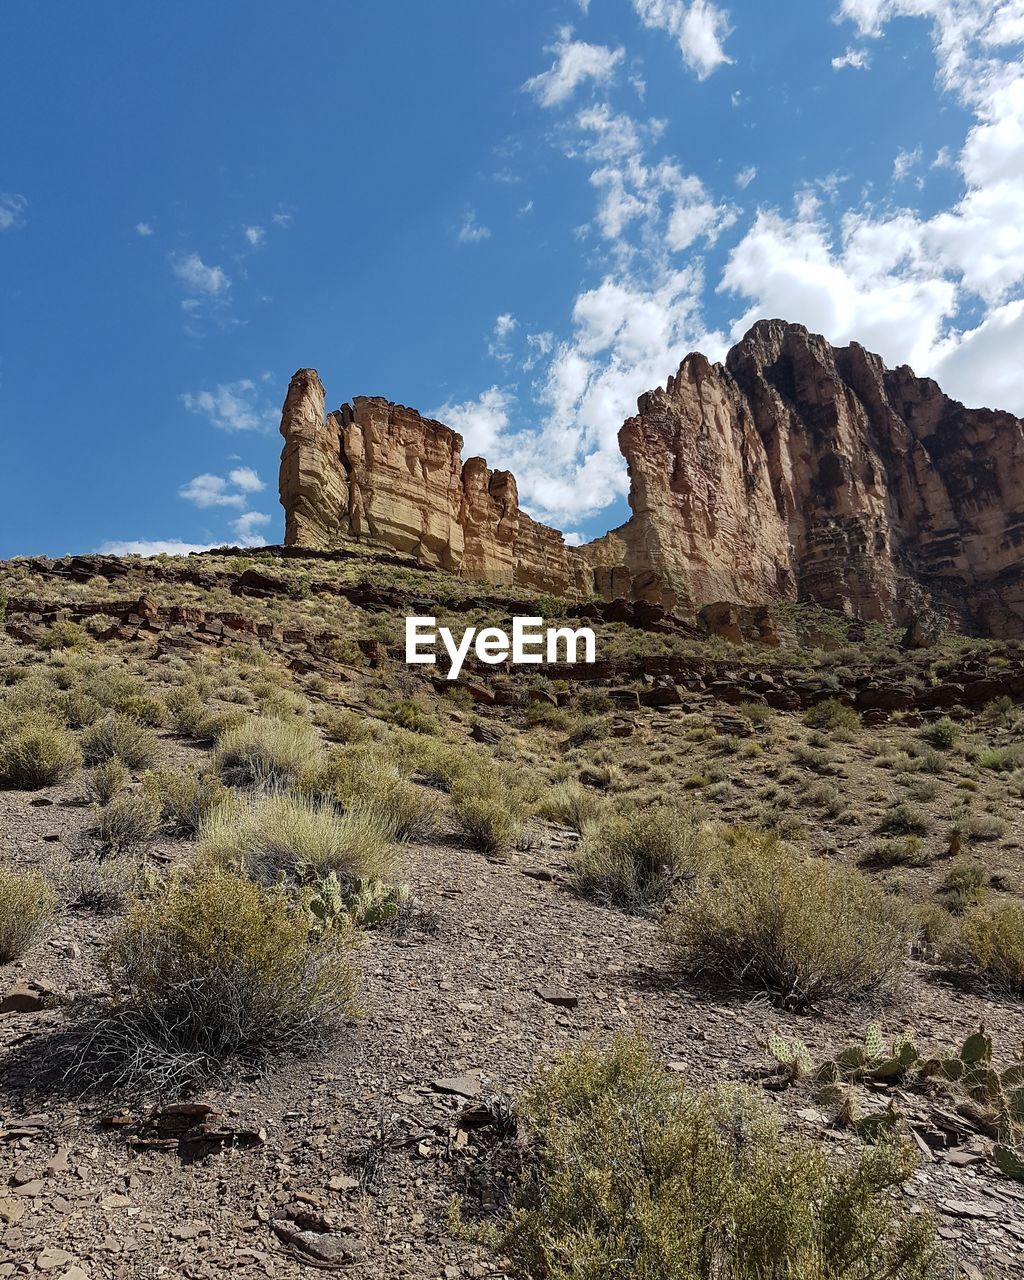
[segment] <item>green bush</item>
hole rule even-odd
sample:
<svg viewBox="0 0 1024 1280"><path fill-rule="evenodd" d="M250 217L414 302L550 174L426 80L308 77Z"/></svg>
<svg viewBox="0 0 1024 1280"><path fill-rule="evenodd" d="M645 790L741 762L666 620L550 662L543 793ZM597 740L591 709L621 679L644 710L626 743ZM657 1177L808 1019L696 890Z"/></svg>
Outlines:
<svg viewBox="0 0 1024 1280"><path fill-rule="evenodd" d="M536 807L538 815L582 834L599 820L605 808L605 801L576 779L569 779L550 787L542 796Z"/></svg>
<svg viewBox="0 0 1024 1280"><path fill-rule="evenodd" d="M637 910L663 902L682 879L695 874L702 840L701 829L690 817L672 806L654 805L637 811L609 816L587 830L582 841L569 857L569 867L578 887L600 899Z"/></svg>
<svg viewBox="0 0 1024 1280"><path fill-rule="evenodd" d="M1024 996L1024 907L1018 902L1001 902L996 904L975 906L967 912L951 936L946 949L947 959L981 976L998 988L1014 996Z"/></svg>
<svg viewBox="0 0 1024 1280"><path fill-rule="evenodd" d="M225 781L237 784L291 786L295 785L314 768L322 755L321 739L309 724L299 718L252 717L224 732L218 737L214 753L214 765Z"/></svg>
<svg viewBox="0 0 1024 1280"><path fill-rule="evenodd" d="M161 818L159 801L147 791L136 792L122 791L98 810L98 832L102 847L115 853L122 853L152 840L158 832Z"/></svg>
<svg viewBox="0 0 1024 1280"><path fill-rule="evenodd" d="M966 859L958 859L949 870L939 888L939 892L948 910L955 915L961 915L981 901L988 878L988 873L980 863Z"/></svg>
<svg viewBox="0 0 1024 1280"><path fill-rule="evenodd" d="M82 764L82 752L75 737L66 730L46 720L39 718L27 720L0 739L0 786L18 789L30 789L52 785L67 780L75 774Z"/></svg>
<svg viewBox="0 0 1024 1280"><path fill-rule="evenodd" d="M740 829L730 834L692 890L679 895L664 923L669 948L682 967L771 992L787 1008L800 1009L838 998L872 997L881 1000L894 994L902 982L913 928L905 909L859 872L821 859L803 860L770 835Z"/></svg>
<svg viewBox="0 0 1024 1280"><path fill-rule="evenodd" d="M218 869L208 868L172 880L161 893L135 904L110 941L103 965L116 1002L92 1029L81 1060L81 1069L109 1084L154 1083L170 1088L209 1072L234 1055L255 1056L278 1050L306 1050L323 1042L350 1010L355 978L348 957L353 936L343 921L323 931L279 894Z"/></svg>
<svg viewBox="0 0 1024 1280"><path fill-rule="evenodd" d="M514 1276L527 1280L652 1280L721 1277L725 1280L939 1280L948 1274L929 1215L912 1216L892 1192L909 1178L917 1161L907 1145L888 1139L848 1157L782 1135L775 1115L761 1095L737 1086L696 1092L661 1069L641 1039L619 1037L605 1054L587 1045L562 1059L529 1094L522 1109L528 1147L525 1174L500 1245Z"/></svg>
<svg viewBox="0 0 1024 1280"><path fill-rule="evenodd" d="M240 707L222 711L210 709L191 689L171 700L172 723L176 732L198 742L212 742L230 730L246 723L248 716Z"/></svg>
<svg viewBox="0 0 1024 1280"><path fill-rule="evenodd" d="M371 815L387 832L390 839L401 841L424 839L435 831L439 814L439 804L436 796L411 782L404 774L398 753L389 746L381 744L355 744L332 751L314 789L333 796L345 809Z"/></svg>
<svg viewBox="0 0 1024 1280"><path fill-rule="evenodd" d="M61 853L47 866L47 874L62 905L69 908L82 908L102 913L119 911L132 899L140 895L147 886L147 874L139 861L123 855L83 856L72 859Z"/></svg>
<svg viewBox="0 0 1024 1280"><path fill-rule="evenodd" d="M479 771L458 779L451 788L450 800L451 814L457 826L474 848L493 855L505 854L518 840L523 829L524 805L519 794L498 771L492 768Z"/></svg>
<svg viewBox="0 0 1024 1280"><path fill-rule="evenodd" d="M142 784L154 798L162 819L175 835L194 836L205 818L230 794L216 775L199 771L193 765L184 768L150 771L143 775Z"/></svg>
<svg viewBox="0 0 1024 1280"><path fill-rule="evenodd" d="M80 624L70 621L58 621L51 626L40 640L40 646L47 650L70 649L89 649L94 642L86 630Z"/></svg>
<svg viewBox="0 0 1024 1280"><path fill-rule="evenodd" d="M332 872L347 886L359 880L385 878L391 866L390 832L374 809L352 809L340 814L333 804L301 796L270 794L247 798L235 797L232 802L219 805L200 823L198 849L200 855L218 866L238 871L269 886L282 877L289 883Z"/></svg>
<svg viewBox="0 0 1024 1280"><path fill-rule="evenodd" d="M920 731L920 737L934 748L944 751L952 749L956 744L960 736L960 726L947 715L938 720L923 727Z"/></svg>
<svg viewBox="0 0 1024 1280"><path fill-rule="evenodd" d="M157 738L150 728L139 723L129 716L116 712L106 715L83 731L82 746L86 761L91 764L98 764L114 756L118 757L124 764L133 769L149 768L155 761L158 750Z"/></svg>
<svg viewBox="0 0 1024 1280"><path fill-rule="evenodd" d="M852 732L860 728L860 719L855 709L834 698L828 698L816 704L805 713L804 722L808 727L824 731L836 732L834 731Z"/></svg>
<svg viewBox="0 0 1024 1280"><path fill-rule="evenodd" d="M129 777L128 770L118 756L111 756L102 763L88 770L85 775L85 787L87 798L100 805L106 805L126 787Z"/></svg>
<svg viewBox="0 0 1024 1280"><path fill-rule="evenodd" d="M426 711L410 698L390 704L387 710L388 718L398 726L412 732L433 735L438 733L439 727L436 717Z"/></svg>
<svg viewBox="0 0 1024 1280"><path fill-rule="evenodd" d="M52 918L55 904L55 897L46 879L34 870L20 871L0 865L0 964L5 964L21 956L33 943Z"/></svg>

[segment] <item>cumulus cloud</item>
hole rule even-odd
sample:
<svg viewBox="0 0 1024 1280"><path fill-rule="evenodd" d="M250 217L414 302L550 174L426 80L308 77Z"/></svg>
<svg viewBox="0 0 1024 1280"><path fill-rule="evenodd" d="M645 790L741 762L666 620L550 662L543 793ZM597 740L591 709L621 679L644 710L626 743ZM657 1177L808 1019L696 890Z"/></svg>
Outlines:
<svg viewBox="0 0 1024 1280"><path fill-rule="evenodd" d="M265 489L265 484L254 469L249 467L239 467L230 471L228 477L229 482L237 488L247 493L259 492Z"/></svg>
<svg viewBox="0 0 1024 1280"><path fill-rule="evenodd" d="M102 542L97 553L106 555L151 557L161 555L180 557L195 553L211 550L216 544L194 544L179 540L151 540L144 539L122 541L114 540Z"/></svg>
<svg viewBox="0 0 1024 1280"><path fill-rule="evenodd" d="M892 176L894 182L899 182L903 180L911 173L913 169L919 166L922 160L922 152L920 148L912 150L900 150L894 160Z"/></svg>
<svg viewBox="0 0 1024 1280"><path fill-rule="evenodd" d="M446 424L464 437L463 457L481 456L490 459L496 444L509 425L509 409L513 398L509 392L494 385L476 398L459 403L449 401L435 409L430 416Z"/></svg>
<svg viewBox="0 0 1024 1280"><path fill-rule="evenodd" d="M844 54L831 59L832 68L836 70L846 69L865 70L870 67L870 56L867 50L848 47Z"/></svg>
<svg viewBox="0 0 1024 1280"><path fill-rule="evenodd" d="M458 229L456 237L459 243L477 243L491 237L491 232L489 228L479 224L475 210L470 210L465 215Z"/></svg>
<svg viewBox="0 0 1024 1280"><path fill-rule="evenodd" d="M676 40L685 63L702 81L718 67L731 61L722 47L730 32L727 13L708 0L691 0L690 4L681 0L633 0L633 6L645 27L663 30Z"/></svg>
<svg viewBox="0 0 1024 1280"><path fill-rule="evenodd" d="M232 529L241 546L250 547L264 545L266 540L254 531L270 523L272 518L269 514L253 511L249 511L244 513L232 522Z"/></svg>
<svg viewBox="0 0 1024 1280"><path fill-rule="evenodd" d="M497 315L488 346L488 354L492 357L501 361L506 362L512 359L513 353L509 345L510 338L519 325L516 319L511 313L507 312Z"/></svg>
<svg viewBox="0 0 1024 1280"><path fill-rule="evenodd" d="M217 296L225 294L230 286L230 280L221 267L205 265L198 253L192 252L175 260L173 264L174 273L189 293L193 295Z"/></svg>
<svg viewBox="0 0 1024 1280"><path fill-rule="evenodd" d="M606 84L611 80L617 67L625 57L622 47L613 50L606 47L572 40L572 28L566 27L560 31L558 40L544 51L555 55L555 61L549 69L530 78L523 84L523 89L533 95L543 107L553 107L566 102L587 79L597 84Z"/></svg>
<svg viewBox="0 0 1024 1280"><path fill-rule="evenodd" d="M136 234L142 238L152 236L153 232L152 226L146 222L138 222L135 227Z"/></svg>
<svg viewBox="0 0 1024 1280"><path fill-rule="evenodd" d="M268 431L276 425L279 413L262 400L254 382L248 378L220 385L213 390L202 390L196 393L186 393L181 396L182 403L188 411L203 415L216 427L230 431Z"/></svg>
<svg viewBox="0 0 1024 1280"><path fill-rule="evenodd" d="M733 291L751 303L733 327L735 336L755 317L768 314L797 318L835 341L858 340L880 352L890 363L909 362L917 372L937 377L949 393L966 402L1024 411L1024 367L1009 355L1021 334L1021 290L1024 285L1024 230L1018 213L1024 202L1024 67L1012 55L1001 60L997 51L1015 29L1007 20L1007 5L982 0L845 0L841 11L866 35L880 37L891 17L915 15L933 19L933 40L943 85L976 116L957 159L945 148L933 162L958 168L965 187L954 205L927 218L912 210L850 209L835 227L825 221L815 200L799 203L793 218L764 209L731 253L719 288ZM900 180L923 160L918 150L898 156L893 179Z"/></svg>
<svg viewBox="0 0 1024 1280"><path fill-rule="evenodd" d="M232 507L243 508L246 504L246 497L244 493L231 491L228 480L223 477L203 472L179 488L179 496L201 508L222 507Z"/></svg>
<svg viewBox="0 0 1024 1280"><path fill-rule="evenodd" d="M250 246L255 247L259 246L265 238L266 231L262 226L254 225L248 225L243 228L243 236Z"/></svg>
<svg viewBox="0 0 1024 1280"><path fill-rule="evenodd" d="M0 231L17 228L24 224L24 213L28 203L24 196L14 193L0 193Z"/></svg>

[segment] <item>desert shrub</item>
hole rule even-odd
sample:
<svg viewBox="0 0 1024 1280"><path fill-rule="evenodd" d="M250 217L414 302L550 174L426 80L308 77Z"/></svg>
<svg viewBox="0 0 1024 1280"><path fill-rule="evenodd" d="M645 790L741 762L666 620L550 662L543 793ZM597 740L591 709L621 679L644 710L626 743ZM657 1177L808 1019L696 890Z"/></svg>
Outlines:
<svg viewBox="0 0 1024 1280"><path fill-rule="evenodd" d="M940 885L939 892L948 910L955 915L961 915L981 901L989 877L983 865L968 859L958 859L950 869Z"/></svg>
<svg viewBox="0 0 1024 1280"><path fill-rule="evenodd" d="M966 913L950 937L945 956L954 963L982 976L996 987L1014 996L1024 996L1024 906L1017 901L975 906Z"/></svg>
<svg viewBox="0 0 1024 1280"><path fill-rule="evenodd" d="M919 943L924 945L925 949L933 951L943 948L950 938L954 927L954 920L949 911L937 903L931 901L913 905L911 915L918 937Z"/></svg>
<svg viewBox="0 0 1024 1280"><path fill-rule="evenodd" d="M295 717L286 720L273 717L253 717L225 731L218 737L213 758L215 767L225 781L237 784L271 785L284 786L295 784L308 772L322 754L321 741L313 728L306 722Z"/></svg>
<svg viewBox="0 0 1024 1280"><path fill-rule="evenodd" d="M341 814L333 804L312 798L281 793L234 799L213 809L199 826L198 853L217 866L238 871L269 886L283 877L292 883L316 874L334 872L343 883L386 876L391 864L389 832L378 814L371 809L350 809Z"/></svg>
<svg viewBox="0 0 1024 1280"><path fill-rule="evenodd" d="M773 721L773 712L771 708L761 702L748 701L740 703L737 707L737 711L741 714L752 724L758 727L769 727Z"/></svg>
<svg viewBox="0 0 1024 1280"><path fill-rule="evenodd" d="M104 712L103 705L95 698L78 687L73 687L62 694L60 701L60 713L67 726L76 729L81 729L96 722Z"/></svg>
<svg viewBox="0 0 1024 1280"><path fill-rule="evenodd" d="M499 1247L511 1261L512 1275L539 1280L652 1280L663 1277L727 1277L732 1280L798 1277L802 1280L937 1280L947 1275L932 1222L926 1214L912 1215L892 1192L911 1176L917 1160L907 1144L889 1138L848 1158L803 1141L786 1141L772 1110L760 1094L738 1086L696 1091L662 1069L643 1040L619 1037L604 1054L588 1044L560 1060L526 1098L521 1111L527 1142L526 1170Z"/></svg>
<svg viewBox="0 0 1024 1280"><path fill-rule="evenodd" d="M304 696L292 690L269 686L256 693L260 714L266 717L288 718L294 716L303 715L309 710L309 702Z"/></svg>
<svg viewBox="0 0 1024 1280"><path fill-rule="evenodd" d="M521 834L524 816L524 805L518 792L497 769L482 768L470 775L459 778L452 786L450 796L451 813L458 827L474 848L490 854L503 854L512 847Z"/></svg>
<svg viewBox="0 0 1024 1280"><path fill-rule="evenodd" d="M322 931L282 895L221 870L207 867L202 872L173 879L160 893L134 905L107 947L103 965L116 1002L93 1026L81 1056L81 1069L107 1084L156 1083L170 1087L209 1073L232 1056L258 1057L270 1051L308 1049L322 1043L349 1010L355 981L348 957L352 932L341 923Z"/></svg>
<svg viewBox="0 0 1024 1280"><path fill-rule="evenodd" d="M690 891L678 895L664 924L669 950L683 967L769 991L786 1007L798 1009L841 997L890 997L901 984L912 929L905 909L859 872L821 859L802 859L770 835L740 829L727 835L718 853Z"/></svg>
<svg viewBox="0 0 1024 1280"><path fill-rule="evenodd" d="M333 708L319 712L316 719L329 741L348 744L359 743L378 737L376 723L368 718L348 708L338 709Z"/></svg>
<svg viewBox="0 0 1024 1280"><path fill-rule="evenodd" d="M960 735L960 726L948 716L944 716L938 720L923 727L920 731L920 737L932 747L942 751L948 751L956 745Z"/></svg>
<svg viewBox="0 0 1024 1280"><path fill-rule="evenodd" d="M804 722L808 727L824 731L833 732L838 731L851 732L860 728L860 719L854 708L845 704L836 698L828 698L816 704L805 713Z"/></svg>
<svg viewBox="0 0 1024 1280"><path fill-rule="evenodd" d="M152 840L158 832L160 823L160 808L158 800L147 791L122 791L98 810L98 833L102 846L111 852L122 853Z"/></svg>
<svg viewBox="0 0 1024 1280"><path fill-rule="evenodd" d="M926 815L908 801L901 801L891 804L879 824L879 831L894 834L922 835L928 831L930 823Z"/></svg>
<svg viewBox="0 0 1024 1280"><path fill-rule="evenodd" d="M791 749L793 762L818 774L834 776L841 773L841 768L836 762L827 748L819 747L812 744L799 743Z"/></svg>
<svg viewBox="0 0 1024 1280"><path fill-rule="evenodd" d="M129 777L129 773L123 761L116 755L110 757L102 763L86 771L85 778L85 786L86 796L92 801L100 805L106 805L126 787Z"/></svg>
<svg viewBox="0 0 1024 1280"><path fill-rule="evenodd" d="M69 649L86 649L92 646L93 640L83 626L72 621L56 621L46 632L39 642L41 647L48 650Z"/></svg>
<svg viewBox="0 0 1024 1280"><path fill-rule="evenodd" d="M464 747L458 747L427 739L418 739L421 749L414 763L415 772L425 784L448 793L456 781L474 770L483 757L480 752Z"/></svg>
<svg viewBox="0 0 1024 1280"><path fill-rule="evenodd" d="M168 712L166 704L160 699L148 693L135 693L123 698L117 708L121 714L150 727L161 727L167 718Z"/></svg>
<svg viewBox="0 0 1024 1280"><path fill-rule="evenodd" d="M404 699L390 704L386 713L393 724L412 732L433 735L439 733L439 726L436 718L411 699Z"/></svg>
<svg viewBox="0 0 1024 1280"><path fill-rule="evenodd" d="M931 860L927 850L923 845L919 837L914 835L908 835L903 837L884 839L875 842L871 847L867 860L880 867L909 866L917 867L927 865Z"/></svg>
<svg viewBox="0 0 1024 1280"><path fill-rule="evenodd" d="M981 768L988 769L995 772L1010 772L1024 765L1024 744L1014 744L1005 746L987 748L978 752L974 762Z"/></svg>
<svg viewBox="0 0 1024 1280"><path fill-rule="evenodd" d="M105 716L86 729L82 735L82 746L86 761L91 764L98 764L116 755L128 768L141 769L150 767L155 761L158 749L156 736L150 728L123 714L116 712Z"/></svg>
<svg viewBox="0 0 1024 1280"><path fill-rule="evenodd" d="M30 789L52 785L66 780L75 774L82 764L82 752L75 737L65 729L42 718L30 718L6 734L0 741L0 786L18 789Z"/></svg>
<svg viewBox="0 0 1024 1280"><path fill-rule="evenodd" d="M142 777L143 785L154 798L159 808L161 818L175 835L192 836L199 830L202 820L230 794L216 775L200 771L191 766L181 769L166 769L148 772Z"/></svg>
<svg viewBox="0 0 1024 1280"><path fill-rule="evenodd" d="M47 875L62 905L69 908L82 908L102 913L119 911L131 900L144 892L148 883L147 873L139 861L123 855L87 856L72 858L59 854L47 867Z"/></svg>
<svg viewBox="0 0 1024 1280"><path fill-rule="evenodd" d="M664 805L654 805L643 809L610 816L589 829L569 859L569 866L579 889L601 899L636 911L663 901L682 878L695 874L702 838L701 830L692 819L676 808Z"/></svg>
<svg viewBox="0 0 1024 1280"><path fill-rule="evenodd" d="M52 918L55 902L53 891L44 876L33 870L18 871L12 868L0 866L0 964L7 963L21 956L33 943Z"/></svg>
<svg viewBox="0 0 1024 1280"><path fill-rule="evenodd" d="M573 699L573 708L580 714L586 716L609 714L614 708L614 704L607 691L599 688L583 688L577 692Z"/></svg>
<svg viewBox="0 0 1024 1280"><path fill-rule="evenodd" d="M582 746L590 742L598 740L607 735L608 725L603 717L590 717L581 721L569 734L567 740L568 746L573 748Z"/></svg>
<svg viewBox="0 0 1024 1280"><path fill-rule="evenodd" d="M240 707L222 711L211 709L195 694L194 690L189 690L179 697L170 699L172 724L176 732L198 742L212 742L228 731L246 723L248 716Z"/></svg>
<svg viewBox="0 0 1024 1280"><path fill-rule="evenodd" d="M538 815L548 820L582 833L596 822L604 810L605 802L577 780L566 780L547 789L536 806Z"/></svg>
<svg viewBox="0 0 1024 1280"><path fill-rule="evenodd" d="M348 811L364 813L380 824L391 840L405 841L425 838L436 829L439 813L438 797L411 782L405 775L401 762L401 753L385 744L355 744L331 752L324 767L313 782L313 791L330 795Z"/></svg>

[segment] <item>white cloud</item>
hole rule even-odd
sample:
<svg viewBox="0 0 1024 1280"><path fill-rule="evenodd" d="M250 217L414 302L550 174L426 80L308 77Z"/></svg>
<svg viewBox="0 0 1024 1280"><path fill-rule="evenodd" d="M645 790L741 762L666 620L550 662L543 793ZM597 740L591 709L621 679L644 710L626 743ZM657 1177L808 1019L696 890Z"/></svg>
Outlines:
<svg viewBox="0 0 1024 1280"><path fill-rule="evenodd" d="M229 482L223 477L205 473L197 476L179 488L179 496L201 508L220 507L230 507L243 508L247 502L244 492L230 492Z"/></svg>
<svg viewBox="0 0 1024 1280"><path fill-rule="evenodd" d="M523 89L532 94L543 107L552 107L566 102L584 81L590 80L598 84L607 84L624 57L624 51L621 47L615 50L571 39L572 29L567 26L560 31L558 40L544 51L555 54L555 60L550 69L534 76L525 82Z"/></svg>
<svg viewBox="0 0 1024 1280"><path fill-rule="evenodd" d="M243 233L244 237L251 247L255 247L262 243L265 238L265 229L257 225L248 225L243 227Z"/></svg>
<svg viewBox="0 0 1024 1280"><path fill-rule="evenodd" d="M867 70L870 65L870 55L867 50L848 47L843 55L831 58L832 69L839 70L846 68L857 70Z"/></svg>
<svg viewBox="0 0 1024 1280"><path fill-rule="evenodd" d="M176 260L173 267L175 274L190 293L211 296L223 295L229 288L231 282L220 266L208 266L203 262L198 253L193 252Z"/></svg>
<svg viewBox="0 0 1024 1280"><path fill-rule="evenodd" d="M507 429L509 422L508 411L513 399L508 392L494 385L475 399L459 403L447 402L431 412L429 416L446 424L464 437L463 458L481 456L488 459L500 437Z"/></svg>
<svg viewBox="0 0 1024 1280"><path fill-rule="evenodd" d="M135 227L135 230L138 236L143 237L150 237L153 233L153 229L151 225L145 222L138 222Z"/></svg>
<svg viewBox="0 0 1024 1280"><path fill-rule="evenodd" d="M509 340L519 325L516 319L511 313L502 313L497 316L494 325L491 338L488 344L488 354L493 357L503 362L509 361L513 354L509 346Z"/></svg>
<svg viewBox="0 0 1024 1280"><path fill-rule="evenodd" d="M689 4L681 0L633 0L633 7L645 26L663 30L676 39L684 62L701 79L707 78L717 67L732 62L722 47L730 32L727 13L708 0L690 0Z"/></svg>
<svg viewBox="0 0 1024 1280"><path fill-rule="evenodd" d="M24 213L28 203L24 196L14 193L0 193L0 231L17 228L24 224Z"/></svg>
<svg viewBox="0 0 1024 1280"><path fill-rule="evenodd" d="M240 467L229 471L228 481L237 488L248 493L258 492L264 490L266 486L254 469L249 467Z"/></svg>
<svg viewBox="0 0 1024 1280"><path fill-rule="evenodd" d="M757 175L757 168L752 165L739 171L735 178L736 185L741 189L746 189L753 181Z"/></svg>
<svg viewBox="0 0 1024 1280"><path fill-rule="evenodd" d="M912 150L900 150L897 154L893 166L892 177L894 182L903 181L915 167L919 166L922 161L922 152L920 148Z"/></svg>
<svg viewBox="0 0 1024 1280"><path fill-rule="evenodd" d="M534 207L534 203L532 199L527 201L524 205L520 207L517 211L520 216L525 216L533 213Z"/></svg>
<svg viewBox="0 0 1024 1280"><path fill-rule="evenodd" d="M1020 299L992 310L978 327L954 336L948 347L931 365L929 371L946 391L969 406L1007 409L1024 417L1024 373L1021 366L1021 353L1024 349L1024 301Z"/></svg>
<svg viewBox="0 0 1024 1280"><path fill-rule="evenodd" d="M103 542L98 549L98 553L103 555L151 557L161 555L180 557L210 550L217 544L193 544L178 540L131 540L123 541L113 540Z"/></svg>
<svg viewBox="0 0 1024 1280"><path fill-rule="evenodd" d="M256 534L255 530L270 523L272 518L270 515L253 511L244 513L232 522L232 528L241 545L246 547L261 546L265 544L266 539Z"/></svg>
<svg viewBox="0 0 1024 1280"><path fill-rule="evenodd" d="M279 212L272 215L271 221L280 228L286 228L290 226L293 221L293 214L286 212Z"/></svg>
<svg viewBox="0 0 1024 1280"><path fill-rule="evenodd" d="M197 393L186 393L181 396L182 403L188 411L206 416L213 426L230 431L243 431L247 430L266 431L274 427L278 419L278 412L261 401L254 382L249 379L242 379L231 383L219 384L213 391L203 390Z"/></svg>
<svg viewBox="0 0 1024 1280"><path fill-rule="evenodd" d="M477 213L471 209L464 217L459 227L456 237L459 243L477 243L491 237L491 232L489 228L480 224L477 219Z"/></svg>

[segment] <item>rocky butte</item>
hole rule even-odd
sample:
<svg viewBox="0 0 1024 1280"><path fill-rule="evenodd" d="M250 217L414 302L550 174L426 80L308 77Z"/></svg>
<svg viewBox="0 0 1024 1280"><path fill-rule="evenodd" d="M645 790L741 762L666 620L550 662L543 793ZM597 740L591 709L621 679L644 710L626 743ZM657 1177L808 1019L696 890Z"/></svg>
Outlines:
<svg viewBox="0 0 1024 1280"><path fill-rule="evenodd" d="M577 548L520 510L515 479L508 471L490 471L482 458L461 459L462 438L448 427L380 398L360 397L325 416L325 392L315 370L299 370L290 383L283 410L280 494L286 515L286 545L332 550L353 539L381 544L475 579L523 585L554 594L648 601L687 619L713 603L762 606L781 599L817 603L862 619L906 622L932 612L975 631L1003 637L1024 635L1024 421L1007 412L967 408L904 365L892 370L858 344L836 348L799 324L759 321L718 365L698 353L688 355L664 387L645 393L617 436L630 475L630 520L595 541Z"/></svg>

